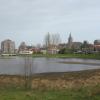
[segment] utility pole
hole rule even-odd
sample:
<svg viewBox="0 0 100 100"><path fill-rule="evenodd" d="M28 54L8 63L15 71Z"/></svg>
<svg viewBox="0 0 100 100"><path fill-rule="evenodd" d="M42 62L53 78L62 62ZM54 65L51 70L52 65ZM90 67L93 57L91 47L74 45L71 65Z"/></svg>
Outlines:
<svg viewBox="0 0 100 100"><path fill-rule="evenodd" d="M32 79L32 71L33 63L33 59L30 55L26 55L25 58L24 73L25 71L24 75L25 85L25 89L31 89Z"/></svg>

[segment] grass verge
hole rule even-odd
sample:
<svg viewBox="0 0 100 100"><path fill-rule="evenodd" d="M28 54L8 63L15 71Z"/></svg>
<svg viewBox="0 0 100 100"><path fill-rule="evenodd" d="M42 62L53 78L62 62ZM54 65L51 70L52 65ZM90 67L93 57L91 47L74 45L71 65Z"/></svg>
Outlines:
<svg viewBox="0 0 100 100"><path fill-rule="evenodd" d="M92 70L90 71L75 72L61 73L49 73L34 75L33 77L32 84L33 88L29 90L30 89L21 88L22 85L23 87L23 81L24 83L23 77L19 76L10 76L4 75L0 76L0 100L100 100L100 70Z"/></svg>
<svg viewBox="0 0 100 100"><path fill-rule="evenodd" d="M16 89L4 89L0 90L0 100L100 100L100 87L98 84L97 86L91 87L87 87L83 88L83 87L77 89L77 88L70 89L60 90L27 90L27 91L19 89L18 90Z"/></svg>
<svg viewBox="0 0 100 100"><path fill-rule="evenodd" d="M76 58L89 59L98 59L99 61L100 57L100 54L52 54L54 55L48 54L45 55L41 54L34 54L31 56L36 57L41 57L54 58Z"/></svg>

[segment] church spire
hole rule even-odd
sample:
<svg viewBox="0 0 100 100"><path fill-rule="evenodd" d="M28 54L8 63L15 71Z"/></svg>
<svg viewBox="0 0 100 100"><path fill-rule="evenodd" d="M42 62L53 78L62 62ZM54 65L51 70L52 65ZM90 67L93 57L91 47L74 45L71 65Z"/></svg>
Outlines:
<svg viewBox="0 0 100 100"><path fill-rule="evenodd" d="M71 33L70 31L69 38L72 38Z"/></svg>
<svg viewBox="0 0 100 100"><path fill-rule="evenodd" d="M69 43L73 42L73 39L71 35L71 32L70 32L68 40L68 44Z"/></svg>
<svg viewBox="0 0 100 100"><path fill-rule="evenodd" d="M68 47L71 48L73 43L73 39L71 35L71 32L70 32L68 40Z"/></svg>

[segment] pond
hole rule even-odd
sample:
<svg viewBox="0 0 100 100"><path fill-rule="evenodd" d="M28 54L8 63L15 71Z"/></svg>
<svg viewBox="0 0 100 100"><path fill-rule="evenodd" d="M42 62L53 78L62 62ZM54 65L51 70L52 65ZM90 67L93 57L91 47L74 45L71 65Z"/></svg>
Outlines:
<svg viewBox="0 0 100 100"><path fill-rule="evenodd" d="M64 59L58 58L31 58L32 61L31 61L30 65L32 65L32 67L31 71L33 74L38 73L43 73L58 72L64 72L79 71L83 70L98 69L100 68L100 60L96 60L84 59L68 58ZM25 57L13 57L7 58L3 57L5 58L0 58L0 74L16 75L23 75L25 72L25 61L27 64L27 61L26 62ZM26 67L27 65L26 63Z"/></svg>

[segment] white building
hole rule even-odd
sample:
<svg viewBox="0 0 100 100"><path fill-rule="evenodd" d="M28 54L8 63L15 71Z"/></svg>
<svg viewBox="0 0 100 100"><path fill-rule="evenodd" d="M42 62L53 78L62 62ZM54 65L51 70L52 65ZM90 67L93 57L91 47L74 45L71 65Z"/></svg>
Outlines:
<svg viewBox="0 0 100 100"><path fill-rule="evenodd" d="M22 55L29 55L33 54L33 51L25 50L23 51L19 51L19 54Z"/></svg>

